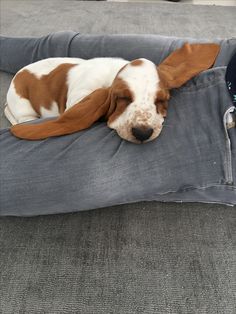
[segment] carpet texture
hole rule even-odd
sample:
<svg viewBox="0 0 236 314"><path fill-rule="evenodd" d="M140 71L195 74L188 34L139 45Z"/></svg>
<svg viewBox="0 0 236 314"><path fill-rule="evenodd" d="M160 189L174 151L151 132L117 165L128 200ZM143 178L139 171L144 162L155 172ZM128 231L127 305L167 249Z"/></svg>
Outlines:
<svg viewBox="0 0 236 314"><path fill-rule="evenodd" d="M169 204L150 202L125 205L74 214L28 218L5 217L0 219L0 313L81 313L85 314L120 313L161 313L187 314L191 313L208 314L234 314L236 307L236 208L217 205L185 204ZM7 36L39 36L55 31L72 29L84 33L145 33L202 38L231 37L236 36L235 22L236 8L198 6L170 3L150 4L61 1L13 1L0 1L0 25L2 34ZM1 109L11 76L1 73L0 81ZM1 128L8 124L2 115Z"/></svg>
<svg viewBox="0 0 236 314"><path fill-rule="evenodd" d="M235 313L235 271L236 267L235 252L235 208L212 205L180 205L172 204L140 203L81 213L24 219L16 218L4 218L0 220L1 258L1 313L135 313Z"/></svg>

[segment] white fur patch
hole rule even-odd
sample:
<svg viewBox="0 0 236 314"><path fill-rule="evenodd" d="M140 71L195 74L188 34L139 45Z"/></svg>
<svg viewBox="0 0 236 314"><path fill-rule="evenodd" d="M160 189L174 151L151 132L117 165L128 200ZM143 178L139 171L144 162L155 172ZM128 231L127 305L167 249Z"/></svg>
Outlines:
<svg viewBox="0 0 236 314"><path fill-rule="evenodd" d="M130 89L133 93L135 99L134 100L138 105L140 109L142 107L145 108L147 107L149 103L153 104L157 91L158 85L160 81L155 64L148 60L141 58L142 64L138 66L134 66L131 64L127 65L119 74L118 76L126 82Z"/></svg>
<svg viewBox="0 0 236 314"><path fill-rule="evenodd" d="M129 62L123 59L113 58L93 58L95 59L86 60L81 64L77 66L72 68L68 73L67 83L68 85L68 95L66 107L67 109L74 105L80 101L85 97L91 93L99 88L110 87L119 70Z"/></svg>

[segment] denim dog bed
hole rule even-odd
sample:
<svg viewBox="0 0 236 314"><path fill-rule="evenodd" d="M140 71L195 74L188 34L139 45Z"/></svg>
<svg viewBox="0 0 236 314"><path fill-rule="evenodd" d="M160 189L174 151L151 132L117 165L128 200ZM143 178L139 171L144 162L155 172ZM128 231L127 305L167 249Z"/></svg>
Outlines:
<svg viewBox="0 0 236 314"><path fill-rule="evenodd" d="M236 41L221 41L222 49L214 68L202 73L180 88L172 91L167 117L161 134L155 141L142 145L137 145L124 141L112 130L107 127L105 123L97 123L87 130L65 136L50 138L40 141L32 141L20 140L11 135L8 129L1 129L0 134L0 165L1 169L0 186L0 215L8 215L27 216L51 214L85 210L132 202L157 200L162 201L214 202L232 205L236 205L236 130L228 124L233 118L235 108L229 95L225 81L226 65L236 47ZM176 43L181 44L179 39L156 37L152 42L153 47L166 47L169 54L169 47L175 49ZM104 36L100 36L100 41L104 46ZM64 56L72 56L68 49ZM85 50L89 35L83 45ZM73 35L68 45L72 46ZM167 55L161 54L159 61ZM5 41L5 45L10 45L10 41ZM9 72L19 70L10 68ZM85 57L78 53L77 57ZM50 56L56 56L51 51ZM101 56L99 52L96 56Z"/></svg>

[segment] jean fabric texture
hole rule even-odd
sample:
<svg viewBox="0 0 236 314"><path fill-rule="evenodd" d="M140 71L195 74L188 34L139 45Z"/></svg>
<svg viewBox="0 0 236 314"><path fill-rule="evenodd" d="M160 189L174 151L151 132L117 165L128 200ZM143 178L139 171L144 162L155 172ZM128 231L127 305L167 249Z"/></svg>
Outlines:
<svg viewBox="0 0 236 314"><path fill-rule="evenodd" d="M90 209L145 200L219 203L236 205L236 128L229 128L227 123L234 109L225 81L226 67L236 48L236 39L215 41L221 44L221 51L213 68L202 73L180 88L172 91L167 116L162 133L157 139L144 145L136 145L123 140L103 123L97 123L89 129L70 135L38 141L19 140L11 135L7 128L0 131L1 170L0 185L0 215L28 216L70 212ZM117 35L113 36L89 35L81 35L71 32L61 32L38 39L17 39L1 38L6 56L10 46L14 45L14 40L20 40L25 52L21 54L11 68L2 58L1 69L13 73L26 64L43 58L57 56L68 56L86 58L112 56L134 59L138 57L146 57L157 63L164 59L169 53L179 47L186 41L199 42L204 41L159 36Z"/></svg>

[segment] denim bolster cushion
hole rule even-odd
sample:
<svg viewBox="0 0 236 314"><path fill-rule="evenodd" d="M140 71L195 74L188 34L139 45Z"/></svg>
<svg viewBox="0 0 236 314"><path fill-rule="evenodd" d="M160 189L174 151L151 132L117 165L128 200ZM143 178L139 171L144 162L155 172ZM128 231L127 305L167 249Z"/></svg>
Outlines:
<svg viewBox="0 0 236 314"><path fill-rule="evenodd" d="M17 139L6 129L0 130L0 215L29 216L51 214L85 210L132 202L157 200L164 201L221 203L231 205L236 205L236 129L229 126L235 108L231 98L225 78L227 64L236 48L236 39L218 41L221 45L221 51L213 68L205 71L180 88L172 91L166 120L161 134L155 141L142 145L132 144L121 139L114 130L109 129L105 123L98 122L89 129L65 136L50 138L40 141L29 141ZM151 36L152 40L148 50L139 42L131 57L131 52L126 56L115 51L111 53L113 46L109 46L108 56L114 55L129 59L141 57L137 50L140 46L142 57L151 57L151 48L161 47L157 62L161 61L175 47L181 44L185 40L160 36ZM86 51L93 47L93 55L88 57L104 56L101 48L108 39L104 36L96 37L87 35L84 41L69 34L73 38L68 43L70 49L67 55L87 58ZM80 42L78 48L82 51L75 55L76 43L75 39ZM123 36L123 43L131 36ZM144 42L151 39L147 36ZM50 56L56 56L52 52Z"/></svg>

